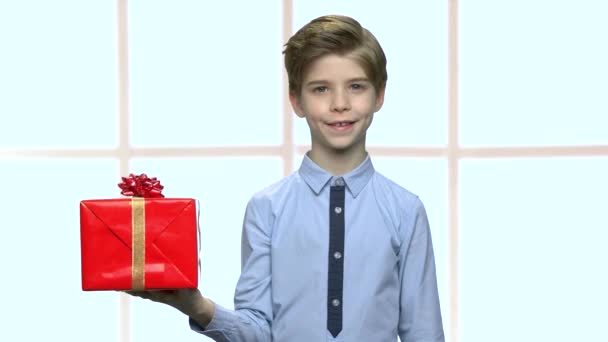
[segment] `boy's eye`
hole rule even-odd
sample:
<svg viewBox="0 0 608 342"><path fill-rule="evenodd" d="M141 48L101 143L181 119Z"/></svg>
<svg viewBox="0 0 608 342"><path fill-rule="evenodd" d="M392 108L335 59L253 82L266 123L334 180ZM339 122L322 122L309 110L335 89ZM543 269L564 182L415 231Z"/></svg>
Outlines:
<svg viewBox="0 0 608 342"><path fill-rule="evenodd" d="M318 93L322 93L327 91L327 87L323 86L318 86L320 87L315 87L313 90L313 91Z"/></svg>
<svg viewBox="0 0 608 342"><path fill-rule="evenodd" d="M351 87L353 90L359 90L364 89L364 86L360 84L352 84Z"/></svg>

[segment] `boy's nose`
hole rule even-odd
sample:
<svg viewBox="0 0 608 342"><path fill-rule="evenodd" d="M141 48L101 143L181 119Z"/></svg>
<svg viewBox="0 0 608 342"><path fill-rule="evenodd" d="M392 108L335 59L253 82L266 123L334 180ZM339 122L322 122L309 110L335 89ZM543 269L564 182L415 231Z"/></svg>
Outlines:
<svg viewBox="0 0 608 342"><path fill-rule="evenodd" d="M334 91L334 95L332 98L332 111L341 112L346 111L350 109L350 103L347 94L346 94L342 91L336 91L335 93Z"/></svg>

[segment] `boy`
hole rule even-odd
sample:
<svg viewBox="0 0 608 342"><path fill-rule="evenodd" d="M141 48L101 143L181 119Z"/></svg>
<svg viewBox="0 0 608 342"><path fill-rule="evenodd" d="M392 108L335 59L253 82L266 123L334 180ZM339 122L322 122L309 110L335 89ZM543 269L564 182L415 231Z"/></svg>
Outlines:
<svg viewBox="0 0 608 342"><path fill-rule="evenodd" d="M398 335L403 342L435 342L444 341L430 231L424 206L417 197L375 171L365 147L366 132L372 121L373 115L382 107L387 77L385 56L376 39L355 20L342 16L326 16L314 20L302 28L288 41L284 52L289 81L289 97L296 115L306 119L310 129L312 146L305 156L298 171L254 195L247 205L243 226L242 249L242 273L235 292L235 310L228 310L203 297L198 290L129 292L134 295L169 304L189 316L191 328L217 341L294 342L345 341L382 342L396 341Z"/></svg>

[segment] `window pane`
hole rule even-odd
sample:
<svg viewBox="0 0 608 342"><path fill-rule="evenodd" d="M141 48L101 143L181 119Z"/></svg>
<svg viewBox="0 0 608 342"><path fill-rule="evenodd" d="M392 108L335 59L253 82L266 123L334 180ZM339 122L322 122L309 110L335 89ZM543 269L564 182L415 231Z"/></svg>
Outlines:
<svg viewBox="0 0 608 342"><path fill-rule="evenodd" d="M278 2L240 1L236 3L215 1L212 5L208 2L188 0L167 1L129 1L130 94L132 121L132 142L138 146L179 146L280 144L282 139L282 10ZM264 13L263 18L251 13Z"/></svg>
<svg viewBox="0 0 608 342"><path fill-rule="evenodd" d="M461 340L469 342L554 341L608 341L608 333L605 328L605 311L608 306L608 275L605 264L608 259L608 250L604 247L608 241L606 207L606 194L608 190L608 158L557 158L543 159L466 160L462 162L461 174L460 257L460 319Z"/></svg>
<svg viewBox="0 0 608 342"><path fill-rule="evenodd" d="M116 1L80 1L59 0L55 1L0 1L0 45L2 49L0 56L0 148L105 147L114 146L117 142L117 84ZM65 127L59 135L57 130Z"/></svg>
<svg viewBox="0 0 608 342"><path fill-rule="evenodd" d="M79 202L85 199L118 197L118 163L113 160L80 160L0 161L0 176L4 193L0 198L0 216L2 220L2 237L0 241L0 258L3 266L0 292L4 294L2 301L4 316L0 337L1 341L115 341L119 335L119 298L115 292L83 292L81 288L79 210Z"/></svg>
<svg viewBox="0 0 608 342"><path fill-rule="evenodd" d="M261 157L253 158L242 158L226 157L225 158L153 159L134 159L132 165L132 170L137 173L145 172L150 176L157 176L165 187L164 194L168 197L182 197L195 198L200 201L201 257L202 271L199 287L204 295L223 306L233 308L234 291L240 272L240 247L242 226L246 204L254 193L281 179L282 175L282 162L280 158ZM176 310L160 304L142 300L133 299L133 342L140 342L153 340L182 341L198 341L207 339L189 330L186 317Z"/></svg>
<svg viewBox="0 0 608 342"><path fill-rule="evenodd" d="M387 57L388 80L384 106L376 115L368 135L368 145L402 146L416 145L433 146L447 144L447 1L409 1L405 2L389 1L332 1L310 0L312 1L294 1L294 32L318 16L336 13L351 16L372 32L380 43ZM298 144L310 144L310 136L305 120L295 120L295 139Z"/></svg>
<svg viewBox="0 0 608 342"><path fill-rule="evenodd" d="M553 145L608 144L608 102L605 97L608 92L608 47L606 43L608 2L591 0L571 1L535 1L516 0L512 1L462 1L460 11L460 92L461 142L467 146Z"/></svg>

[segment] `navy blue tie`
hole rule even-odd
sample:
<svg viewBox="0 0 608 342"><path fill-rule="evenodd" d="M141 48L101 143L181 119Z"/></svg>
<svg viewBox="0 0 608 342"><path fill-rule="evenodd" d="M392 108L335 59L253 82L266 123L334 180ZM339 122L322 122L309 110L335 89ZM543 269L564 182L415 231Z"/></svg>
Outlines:
<svg viewBox="0 0 608 342"><path fill-rule="evenodd" d="M343 180L338 178L337 186L331 186L330 190L329 237L328 274L327 320L327 328L334 338L341 332L342 328L343 304L343 281L344 259L345 219L344 220L345 188Z"/></svg>

